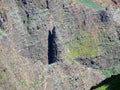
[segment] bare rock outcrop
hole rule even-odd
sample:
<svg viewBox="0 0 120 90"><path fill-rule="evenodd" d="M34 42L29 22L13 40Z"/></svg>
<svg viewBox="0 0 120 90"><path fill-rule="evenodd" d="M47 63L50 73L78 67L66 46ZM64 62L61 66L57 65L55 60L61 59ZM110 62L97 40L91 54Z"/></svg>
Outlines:
<svg viewBox="0 0 120 90"><path fill-rule="evenodd" d="M115 3L107 6L102 5L96 0L87 2L82 2L82 0L9 0L0 0L0 90L90 90L91 87L96 85L106 78L116 74L120 73L120 20L119 15L120 11L119 4L119 0L104 0L105 3Z"/></svg>

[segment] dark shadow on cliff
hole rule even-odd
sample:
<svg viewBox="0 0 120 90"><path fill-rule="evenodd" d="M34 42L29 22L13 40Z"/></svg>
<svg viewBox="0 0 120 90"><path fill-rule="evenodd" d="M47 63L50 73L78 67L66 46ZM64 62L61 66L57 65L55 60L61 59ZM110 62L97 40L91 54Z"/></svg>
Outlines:
<svg viewBox="0 0 120 90"><path fill-rule="evenodd" d="M47 7L45 8L49 9L49 4L48 0L46 0L46 3Z"/></svg>
<svg viewBox="0 0 120 90"><path fill-rule="evenodd" d="M104 90L120 90L120 74L116 75L114 75L109 78L106 79L96 86L94 86L89 90L96 90L96 89L105 85L108 85L107 89Z"/></svg>
<svg viewBox="0 0 120 90"><path fill-rule="evenodd" d="M100 10L99 13L99 15L101 22L105 23L110 21L109 17L107 12L103 10Z"/></svg>
<svg viewBox="0 0 120 90"><path fill-rule="evenodd" d="M48 40L48 64L51 64L57 61L57 46L56 41L55 41L57 37L56 38L56 33L55 28L54 26L52 31L53 32L49 31Z"/></svg>

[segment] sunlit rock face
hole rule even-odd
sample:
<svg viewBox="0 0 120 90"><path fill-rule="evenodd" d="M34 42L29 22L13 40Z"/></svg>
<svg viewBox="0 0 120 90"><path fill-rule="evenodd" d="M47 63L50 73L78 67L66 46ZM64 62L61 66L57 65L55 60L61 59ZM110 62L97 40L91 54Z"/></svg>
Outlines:
<svg viewBox="0 0 120 90"><path fill-rule="evenodd" d="M119 0L58 0L10 0L12 1L6 0L1 0L0 3L0 90L61 90L90 90L91 86L95 86L98 84L104 79L112 75L120 73L120 24L119 15L120 11L119 4Z"/></svg>

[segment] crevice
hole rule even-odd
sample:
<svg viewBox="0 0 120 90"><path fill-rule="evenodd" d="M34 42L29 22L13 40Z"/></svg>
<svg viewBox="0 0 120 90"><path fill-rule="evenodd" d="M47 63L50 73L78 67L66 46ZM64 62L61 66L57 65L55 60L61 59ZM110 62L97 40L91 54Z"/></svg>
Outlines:
<svg viewBox="0 0 120 90"><path fill-rule="evenodd" d="M95 90L100 87L104 85L109 84L108 88L105 90L119 90L115 88L119 88L117 86L118 83L120 86L120 74L117 75L113 75L109 78L106 79L97 85L90 88L92 89L89 90ZM115 87L115 85L116 85L116 86Z"/></svg>
<svg viewBox="0 0 120 90"><path fill-rule="evenodd" d="M102 10L103 11L99 11L99 15L101 22L103 22L104 23L109 21L109 17L106 11Z"/></svg>
<svg viewBox="0 0 120 90"><path fill-rule="evenodd" d="M49 31L48 40L48 64L50 64L54 63L58 60L57 57L57 50L56 37L57 39L56 32L56 28L54 26L51 33L51 31Z"/></svg>
<svg viewBox="0 0 120 90"><path fill-rule="evenodd" d="M4 29L3 30L5 29L4 23L7 21L7 17L5 12L3 11L1 11L0 14L0 29Z"/></svg>
<svg viewBox="0 0 120 90"><path fill-rule="evenodd" d="M49 4L48 0L46 0L46 3L47 7L45 8L49 9Z"/></svg>
<svg viewBox="0 0 120 90"><path fill-rule="evenodd" d="M24 5L28 4L27 3L26 0L21 0Z"/></svg>
<svg viewBox="0 0 120 90"><path fill-rule="evenodd" d="M30 16L28 12L29 11L25 11L27 19L28 18L30 17Z"/></svg>
<svg viewBox="0 0 120 90"><path fill-rule="evenodd" d="M118 0L111 0L113 3L117 5L119 2Z"/></svg>
<svg viewBox="0 0 120 90"><path fill-rule="evenodd" d="M76 61L83 65L87 67L92 67L90 68L98 69L99 68L100 69L104 67L100 67L102 66L98 63L92 60L92 58L81 58L79 57L75 59Z"/></svg>
<svg viewBox="0 0 120 90"><path fill-rule="evenodd" d="M120 39L120 30L118 29L116 30L118 37L119 41Z"/></svg>

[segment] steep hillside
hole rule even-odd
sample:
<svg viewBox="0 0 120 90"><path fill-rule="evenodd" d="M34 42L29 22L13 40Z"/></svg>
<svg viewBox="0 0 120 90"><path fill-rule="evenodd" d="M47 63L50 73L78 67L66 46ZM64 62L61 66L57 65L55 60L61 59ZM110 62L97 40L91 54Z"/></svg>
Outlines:
<svg viewBox="0 0 120 90"><path fill-rule="evenodd" d="M114 75L120 74L120 13L120 0L0 0L0 90L90 90L94 86L98 85L103 80Z"/></svg>

